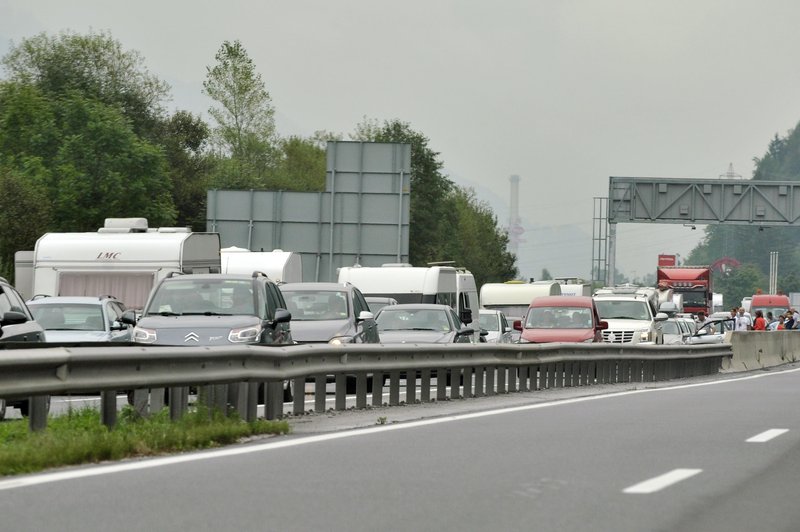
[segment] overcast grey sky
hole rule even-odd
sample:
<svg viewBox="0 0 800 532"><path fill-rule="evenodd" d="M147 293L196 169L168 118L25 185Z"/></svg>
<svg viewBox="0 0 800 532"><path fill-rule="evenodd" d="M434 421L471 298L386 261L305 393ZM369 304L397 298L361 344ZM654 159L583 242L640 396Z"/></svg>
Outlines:
<svg viewBox="0 0 800 532"><path fill-rule="evenodd" d="M727 0L579 0L469 1L405 0L395 3L375 0L303 1L220 1L0 0L0 53L5 54L11 42L43 32L107 30L127 48L141 52L150 71L173 86L173 106L202 114L211 103L200 93L206 70L223 40L240 40L254 61L273 98L280 133L308 135L319 129L349 133L364 116L381 119L400 118L429 137L431 147L439 152L449 174L460 183L473 185L493 203L503 223L508 213L495 203L508 200L508 176L520 174L520 208L529 225L528 242L520 250L522 275L538 276L544 266L554 274L589 274L590 250L577 251L567 239L531 245L541 227L575 224L591 239L594 196L607 196L609 176L716 178L731 164L745 179L753 175L753 157L761 157L774 134L783 135L800 120L800 75L795 56L800 47L800 2L794 0L731 1ZM687 254L703 233L679 226L628 225L619 228L617 267L628 274L654 272L658 252Z"/></svg>

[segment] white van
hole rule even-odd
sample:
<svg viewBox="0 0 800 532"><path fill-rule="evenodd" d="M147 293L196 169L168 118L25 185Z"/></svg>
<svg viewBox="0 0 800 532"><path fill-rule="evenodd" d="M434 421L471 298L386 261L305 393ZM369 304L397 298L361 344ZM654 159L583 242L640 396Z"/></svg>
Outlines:
<svg viewBox="0 0 800 532"><path fill-rule="evenodd" d="M302 282L302 261L300 253L288 252L278 249L268 252L254 252L245 248L233 247L229 247L220 249L222 273L241 274L251 274L255 271L263 272L272 280L277 283L295 283Z"/></svg>
<svg viewBox="0 0 800 532"><path fill-rule="evenodd" d="M464 323L472 323L472 313L478 314L478 294L474 279L470 272L450 266L415 267L406 263L390 263L377 267L363 267L359 266L343 267L338 270L338 283L350 282L366 296L392 297L399 303L428 303L445 304L456 310Z"/></svg>

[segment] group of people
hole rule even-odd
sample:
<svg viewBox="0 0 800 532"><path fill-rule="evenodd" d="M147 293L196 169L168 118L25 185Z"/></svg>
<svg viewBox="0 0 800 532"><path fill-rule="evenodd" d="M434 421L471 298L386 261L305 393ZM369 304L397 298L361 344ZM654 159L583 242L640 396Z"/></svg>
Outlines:
<svg viewBox="0 0 800 532"><path fill-rule="evenodd" d="M731 309L731 319L734 320L734 331L744 331L749 330L762 331L785 330L800 329L800 314L796 309L791 308L784 313L774 316L772 312L767 312L765 317L763 310L757 309L755 312L755 318L751 317L750 313L746 311L744 307L735 307Z"/></svg>

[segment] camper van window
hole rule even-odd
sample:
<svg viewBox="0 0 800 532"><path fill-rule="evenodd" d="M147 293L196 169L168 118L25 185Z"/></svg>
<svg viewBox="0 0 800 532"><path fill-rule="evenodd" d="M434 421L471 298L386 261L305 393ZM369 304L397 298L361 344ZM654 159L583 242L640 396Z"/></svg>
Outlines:
<svg viewBox="0 0 800 532"><path fill-rule="evenodd" d="M128 308L137 309L142 309L154 284L154 278L152 273L124 273L106 274L94 272L62 272L59 278L58 296L97 296L101 294L112 294L119 300L125 302Z"/></svg>
<svg viewBox="0 0 800 532"><path fill-rule="evenodd" d="M436 298L435 303L440 304L444 304L454 308L456 304L456 294L453 292L448 293L442 292L436 293Z"/></svg>

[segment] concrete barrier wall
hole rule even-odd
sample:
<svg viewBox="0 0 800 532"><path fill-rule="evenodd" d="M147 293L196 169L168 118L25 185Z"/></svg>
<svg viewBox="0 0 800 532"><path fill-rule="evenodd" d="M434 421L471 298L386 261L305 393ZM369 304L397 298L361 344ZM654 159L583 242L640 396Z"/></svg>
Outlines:
<svg viewBox="0 0 800 532"><path fill-rule="evenodd" d="M728 341L732 344L733 356L729 364L723 364L722 371L729 372L744 371L780 365L800 360L800 331L791 331L739 331L731 333Z"/></svg>

